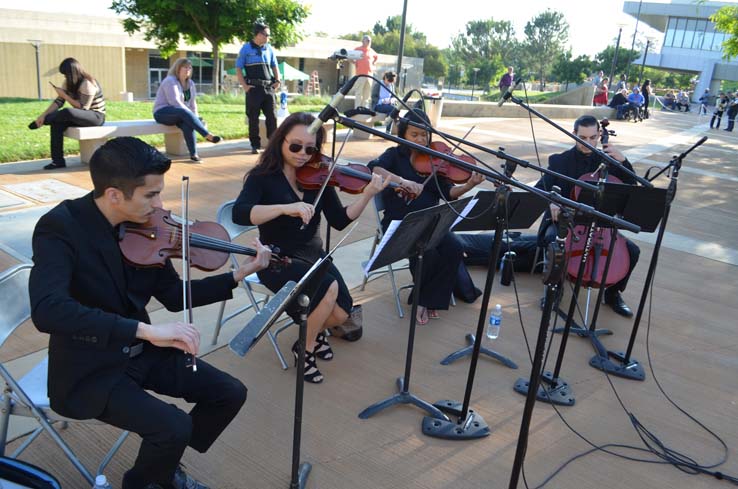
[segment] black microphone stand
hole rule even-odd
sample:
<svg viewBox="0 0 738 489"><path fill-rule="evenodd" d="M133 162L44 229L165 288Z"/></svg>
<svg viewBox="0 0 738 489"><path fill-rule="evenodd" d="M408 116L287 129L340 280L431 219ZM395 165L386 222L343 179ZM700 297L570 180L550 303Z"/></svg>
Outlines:
<svg viewBox="0 0 738 489"><path fill-rule="evenodd" d="M683 160L687 155L706 141L708 137L702 137L699 141L678 156L674 156L668 164L649 180L652 181L671 168L669 185L667 189L664 213L660 223L657 236L636 315L626 351L612 351L606 350L606 354L597 354L590 359L591 366L617 376L633 380L645 380L645 372L640 362L631 357L632 352L642 316L655 272L662 243L670 212L671 205L676 195L679 174Z"/></svg>

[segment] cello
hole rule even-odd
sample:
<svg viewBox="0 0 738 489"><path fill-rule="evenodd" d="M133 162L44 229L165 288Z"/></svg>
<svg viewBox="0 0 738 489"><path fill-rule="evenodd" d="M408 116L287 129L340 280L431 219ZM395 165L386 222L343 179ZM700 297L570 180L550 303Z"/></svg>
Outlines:
<svg viewBox="0 0 738 489"><path fill-rule="evenodd" d="M584 262L582 285L588 288L607 288L623 280L627 275L630 268L630 260L625 239L614 229L604 228L593 222L588 225L578 225L568 234L566 242L566 249L569 256L567 270L570 280L575 281L579 275L580 263ZM606 164L601 164L599 168L592 173L586 173L578 178L583 181L595 182L601 186L606 182L615 183L623 183L619 178L609 174ZM607 129L609 122L606 118L599 122L601 128L600 141L604 149L608 142L611 131ZM578 200L580 191L578 187L572 190L572 200Z"/></svg>

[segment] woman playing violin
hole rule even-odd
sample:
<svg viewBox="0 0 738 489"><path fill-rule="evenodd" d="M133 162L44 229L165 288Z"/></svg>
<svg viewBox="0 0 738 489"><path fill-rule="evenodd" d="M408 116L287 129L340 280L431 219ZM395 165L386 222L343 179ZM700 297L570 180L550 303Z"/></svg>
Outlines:
<svg viewBox="0 0 738 489"><path fill-rule="evenodd" d="M413 165L413 160L421 155L403 145L399 145L388 149L378 158L368 164L373 172L401 185L417 196L409 205L395 191L385 190L382 195L385 207L382 225L385 229L392 220L402 219L407 213L427 208L438 204L441 198L448 200L456 199L473 188L484 180L481 174L471 173L467 182L461 185L455 185L447 179L439 175L437 181L417 172ZM437 310L447 310L455 284L456 273L463 257L463 250L461 245L450 231L435 249L426 251L424 258L417 319L419 324L427 324L429 318L438 318ZM428 132L424 129L410 125L407 121L423 124L430 124L426 114L418 109L409 112L407 117L400 120L398 127L398 137L424 146L429 144ZM411 259L410 271L414 271L414 259Z"/></svg>
<svg viewBox="0 0 738 489"><path fill-rule="evenodd" d="M575 146L561 154L554 154L549 157L549 169L573 178L578 178L585 174L590 174L596 171L602 162L601 157L577 141ZM640 250L632 241L626 240L630 261L630 268L626 277L616 284L608 288L605 293L605 301L618 314L628 317L632 316L632 312L620 295L625 289L629 277L638 260ZM579 117L575 122L573 133L595 147L602 136L600 124L595 117L588 115ZM558 206L551 204L550 209L546 211L539 232L539 244L546 244L552 242L556 235L556 228L553 224L557 221L559 210ZM561 195L569 198L574 184L545 173L535 186L549 192L553 186L561 187ZM632 166L621 152L612 144L603 145L604 152L623 164L624 167L632 171ZM629 175L616 168L610 168L610 174L617 177L625 183L634 185L636 180Z"/></svg>
<svg viewBox="0 0 738 489"><path fill-rule="evenodd" d="M293 258L292 263L279 271L266 269L259 272L258 277L269 289L276 292L289 280L299 280L305 273L323 254L323 245L318 233L321 212L332 227L341 230L358 217L375 194L381 191L388 182L377 175L372 176L371 181L351 205L343 206L334 188L327 186L319 202L314 204L319 190L304 190L298 183L297 170L310 161L319 151L326 136L322 128L314 135L307 131L315 117L305 113L296 113L289 116L274 133L255 167L247 174L243 188L233 208L233 220L240 225L258 225L261 239L265 244L278 246L282 254ZM320 283L307 285L311 293L308 319L305 370L305 380L314 383L322 382L323 376L317 367L316 358L329 361L334 355L324 333L325 329L344 325L352 311L353 300L339 271L332 265ZM296 342L293 350L296 358L297 346ZM291 311L294 318L297 311Z"/></svg>

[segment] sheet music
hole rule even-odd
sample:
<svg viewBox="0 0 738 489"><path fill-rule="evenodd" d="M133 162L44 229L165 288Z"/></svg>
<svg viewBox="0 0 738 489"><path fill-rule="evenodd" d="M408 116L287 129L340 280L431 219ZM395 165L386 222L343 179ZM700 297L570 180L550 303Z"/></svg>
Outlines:
<svg viewBox="0 0 738 489"><path fill-rule="evenodd" d="M467 216L477 203L480 200L477 198L472 198L468 203L462 211L459 217L458 216L450 228L452 232L456 225L460 222Z"/></svg>
<svg viewBox="0 0 738 489"><path fill-rule="evenodd" d="M364 269L364 273L367 278L372 265L377 257L381 252L386 244L399 226L402 221L400 220L392 220L384 234L382 239L376 248L374 253L367 263Z"/></svg>

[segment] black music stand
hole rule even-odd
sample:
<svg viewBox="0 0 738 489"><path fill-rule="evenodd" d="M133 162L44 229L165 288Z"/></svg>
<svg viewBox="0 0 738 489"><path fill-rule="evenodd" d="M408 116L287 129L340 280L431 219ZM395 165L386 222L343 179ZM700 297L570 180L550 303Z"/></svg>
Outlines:
<svg viewBox="0 0 738 489"><path fill-rule="evenodd" d="M299 335L298 342L298 357L296 378L292 460L290 489L304 489L312 467L310 463L300 463L301 430L304 392L304 370L307 321L310 300L303 291L311 280L316 280L327 271L328 266L332 262L331 251L328 255L315 263L298 282L288 281L230 342L229 346L232 351L242 357L248 352L269 329L296 298L300 309Z"/></svg>
<svg viewBox="0 0 738 489"><path fill-rule="evenodd" d="M495 248L498 241L497 236L502 236L502 232L497 229L499 223L498 218L502 219L502 229L528 229L540 216L548 205L545 200L534 194L522 192L508 192L506 206L495 206L496 191L481 191L476 194L475 198L479 199L475 206L469 213L470 218L464 219L451 229L455 232L464 231L495 230L495 238L489 255L495 257L495 261L488 269L488 277L493 283L496 265L500 250ZM475 338L475 334L470 333L465 336L468 345L446 356L440 363L447 366L460 358L472 354ZM497 360L508 367L514 369L518 368L514 362L498 353L485 347L480 347L480 353ZM489 296L485 294L482 301L482 310L479 317L483 325L486 318Z"/></svg>
<svg viewBox="0 0 738 489"><path fill-rule="evenodd" d="M416 325L416 318L422 274L423 256L426 249L435 247L447 232L459 213L463 210L470 197L452 202L409 213L402 220L394 230L388 228L382 241L379 245L373 260L367 268L367 273L405 258L417 255L414 279L413 296L406 356L404 377L397 379L398 393L386 399L369 406L359 413L359 418L366 419L386 408L398 404L411 404L426 411L435 418L449 420L439 409L409 392L409 386Z"/></svg>
<svg viewBox="0 0 738 489"><path fill-rule="evenodd" d="M667 189L661 188L647 188L628 185L607 183L605 192L610 191L611 195L617 195L620 201L619 205L622 210L623 217L631 222L640 226L642 232L653 232L658 228L666 209L667 203ZM631 344L629 348L629 353L608 351L595 335L591 335L592 343L596 354L588 361L592 367L602 370L610 374L633 380L645 380L645 372L639 361L630 358ZM590 327L590 334L595 326L603 292L602 289L598 295L598 300ZM639 312L642 312L642 305L639 304ZM659 230L661 235L663 232L663 225ZM615 363L611 358L619 362Z"/></svg>

